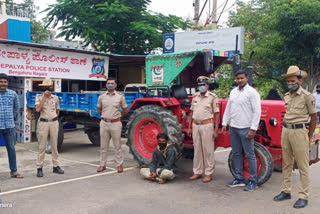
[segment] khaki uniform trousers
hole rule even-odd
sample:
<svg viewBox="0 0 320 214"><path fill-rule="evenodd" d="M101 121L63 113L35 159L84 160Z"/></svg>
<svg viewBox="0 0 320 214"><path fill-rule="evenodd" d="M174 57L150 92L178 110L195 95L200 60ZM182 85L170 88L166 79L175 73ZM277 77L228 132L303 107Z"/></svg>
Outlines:
<svg viewBox="0 0 320 214"><path fill-rule="evenodd" d="M282 191L287 193L291 193L291 180L294 160L296 160L299 171L300 177L299 194L299 198L307 200L309 195L309 139L307 133L308 133L307 129L303 128L299 129L290 129L283 127L282 134L282 140L283 166L283 184Z"/></svg>
<svg viewBox="0 0 320 214"><path fill-rule="evenodd" d="M109 145L111 138L116 151L116 155L115 159L117 164L117 166L119 166L123 164L123 159L121 147L121 136L122 124L119 120L119 122L112 123L108 123L102 120L101 119L100 126L100 165L102 166L106 166L107 162L107 152L109 148Z"/></svg>
<svg viewBox="0 0 320 214"><path fill-rule="evenodd" d="M39 120L38 123L39 123L38 128L39 126L39 151L37 161L37 168L42 168L44 163L46 147L48 140L48 136L49 136L52 149L52 157L53 167L55 167L59 166L57 144L58 135L59 127L59 122L57 121L47 122L43 122Z"/></svg>
<svg viewBox="0 0 320 214"><path fill-rule="evenodd" d="M214 127L213 123L207 123L209 124L199 125L193 124L193 141L194 149L193 170L194 174L203 174L203 172L207 175L212 175L214 171L215 166L214 151L214 144L213 135Z"/></svg>
<svg viewBox="0 0 320 214"><path fill-rule="evenodd" d="M175 175L172 170L165 169L164 168L160 174L159 175L160 168L158 168L157 170L156 168L156 173L158 176L160 178L168 180L173 180L175 177ZM151 173L149 168L141 168L140 173L143 177L148 179L150 174Z"/></svg>

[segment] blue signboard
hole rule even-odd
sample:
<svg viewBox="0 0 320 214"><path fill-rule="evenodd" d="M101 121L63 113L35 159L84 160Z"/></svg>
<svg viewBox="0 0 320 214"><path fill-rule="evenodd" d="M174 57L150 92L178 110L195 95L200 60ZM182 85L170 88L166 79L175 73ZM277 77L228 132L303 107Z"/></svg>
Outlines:
<svg viewBox="0 0 320 214"><path fill-rule="evenodd" d="M169 33L171 34L164 34L163 37L163 53L172 53L174 52L175 44L175 34L173 33Z"/></svg>

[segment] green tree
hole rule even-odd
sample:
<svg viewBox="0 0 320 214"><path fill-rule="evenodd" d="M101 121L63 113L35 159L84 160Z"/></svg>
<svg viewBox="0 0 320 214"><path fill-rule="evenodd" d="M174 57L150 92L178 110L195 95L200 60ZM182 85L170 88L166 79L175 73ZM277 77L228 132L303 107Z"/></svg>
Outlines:
<svg viewBox="0 0 320 214"><path fill-rule="evenodd" d="M34 4L34 0L26 0L21 4L17 5L13 0L8 0L6 1L7 5L7 8L12 8L13 11L15 9L13 8L17 6L23 10L26 17L30 18L31 24L31 41L35 43L43 43L48 37L50 33L50 32L41 21L37 21L36 18L36 13L39 8Z"/></svg>
<svg viewBox="0 0 320 214"><path fill-rule="evenodd" d="M319 69L320 63L320 16L317 15L320 8L320 0L306 0L252 0L247 3L240 1L237 2L237 10L230 14L229 22L229 26L242 26L246 28L245 43L246 51L245 56L247 56L251 50L255 50L256 54L254 62L256 77L268 80L275 80L285 88L285 81L280 75L286 72L289 65L297 65L308 72L310 76L305 80L308 90L312 91L314 87L320 80L320 73Z"/></svg>
<svg viewBox="0 0 320 214"><path fill-rule="evenodd" d="M24 0L23 4L24 4L27 9L28 7L30 11L31 27L31 41L35 43L42 43L46 40L48 39L50 32L45 25L45 24L40 21L37 21L36 18L36 12L40 9L34 4L34 0Z"/></svg>
<svg viewBox="0 0 320 214"><path fill-rule="evenodd" d="M191 26L191 22L172 15L166 16L162 14L147 11L147 7L151 0L57 0L57 3L49 6L46 10L48 14L47 26L51 25L55 28L60 24L62 25L57 29L61 32L57 37L64 37L67 39L73 39L77 37L84 39L84 44L93 46L96 50L126 54L144 54L149 53L156 48L162 47L162 34L173 32L177 29L185 29Z"/></svg>

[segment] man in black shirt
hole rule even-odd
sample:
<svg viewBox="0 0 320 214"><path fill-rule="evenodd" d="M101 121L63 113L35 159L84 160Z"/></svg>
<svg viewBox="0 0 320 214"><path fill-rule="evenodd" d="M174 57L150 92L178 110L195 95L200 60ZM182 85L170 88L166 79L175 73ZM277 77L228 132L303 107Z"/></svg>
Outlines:
<svg viewBox="0 0 320 214"><path fill-rule="evenodd" d="M168 136L164 133L159 133L157 136L158 144L153 153L152 160L150 164L149 168L143 168L140 170L140 174L147 179L155 181L158 181L159 185L164 183L168 180L171 180L175 178L175 176L174 172L177 168L175 163L176 161L176 151L174 147L170 142Z"/></svg>

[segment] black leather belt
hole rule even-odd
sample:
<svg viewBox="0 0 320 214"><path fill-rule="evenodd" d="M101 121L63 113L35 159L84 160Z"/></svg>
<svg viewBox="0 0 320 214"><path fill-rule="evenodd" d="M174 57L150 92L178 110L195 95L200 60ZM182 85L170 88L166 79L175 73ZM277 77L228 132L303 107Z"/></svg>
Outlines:
<svg viewBox="0 0 320 214"><path fill-rule="evenodd" d="M52 119L48 119L40 118L41 123L42 122L52 122L58 120L58 117L56 117Z"/></svg>
<svg viewBox="0 0 320 214"><path fill-rule="evenodd" d="M305 126L305 124L291 124L283 123L283 126L289 129L298 129L306 127Z"/></svg>

